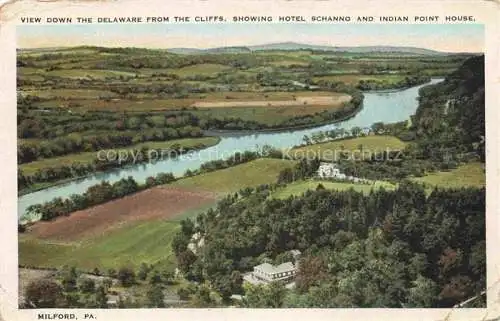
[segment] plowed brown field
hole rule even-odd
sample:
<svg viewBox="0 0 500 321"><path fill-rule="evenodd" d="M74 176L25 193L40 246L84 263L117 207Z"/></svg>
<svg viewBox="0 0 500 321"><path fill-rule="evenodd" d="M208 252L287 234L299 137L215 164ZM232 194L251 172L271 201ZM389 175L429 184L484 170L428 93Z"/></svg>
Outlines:
<svg viewBox="0 0 500 321"><path fill-rule="evenodd" d="M30 227L30 233L39 238L66 241L73 241L92 236L96 236L132 221L146 221L171 218L184 212L215 201L217 196L210 192L166 186L168 187L156 187L116 200L87 209L75 212L66 217L62 217L50 222L39 222Z"/></svg>

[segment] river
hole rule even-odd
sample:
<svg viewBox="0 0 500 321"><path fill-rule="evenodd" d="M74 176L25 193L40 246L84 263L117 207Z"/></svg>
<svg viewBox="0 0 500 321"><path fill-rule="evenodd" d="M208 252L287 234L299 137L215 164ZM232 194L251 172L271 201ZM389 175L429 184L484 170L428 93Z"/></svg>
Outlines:
<svg viewBox="0 0 500 321"><path fill-rule="evenodd" d="M350 129L357 126L362 128L369 127L376 122L392 123L406 120L416 112L418 91L423 86L439 82L443 79L432 79L430 83L398 91L388 92L364 92L363 109L347 121L311 128L279 132L231 135L222 135L219 144L205 149L181 156L176 159L168 159L154 163L142 164L122 169L114 170L89 176L85 178L38 191L18 197L18 217L22 216L28 206L49 201L56 197L66 198L72 194L82 194L91 186L99 183L104 180L112 182L131 176L138 182L144 182L148 176L154 176L162 172L171 172L177 176L182 176L187 169L193 170L199 168L201 164L214 160L227 158L239 151L256 150L264 145L270 145L277 148L289 148L301 144L304 135L309 135L315 132L339 128Z"/></svg>

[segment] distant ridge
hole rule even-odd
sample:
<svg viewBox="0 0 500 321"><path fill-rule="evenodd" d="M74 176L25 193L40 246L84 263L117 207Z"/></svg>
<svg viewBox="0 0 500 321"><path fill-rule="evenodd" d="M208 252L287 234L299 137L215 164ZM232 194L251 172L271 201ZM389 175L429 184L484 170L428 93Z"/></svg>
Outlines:
<svg viewBox="0 0 500 321"><path fill-rule="evenodd" d="M266 44L246 46L230 46L207 48L191 48L185 47L163 48L127 47L107 47L88 45L80 46L58 47L24 48L17 48L17 52L21 53L36 52L55 52L71 50L86 49L118 50L122 49L147 50L167 52L174 54L195 54L240 53L248 53L262 51L312 50L317 51L355 53L394 53L406 55L427 55L431 56L442 55L481 55L481 52L446 52L417 47L401 46L331 46L307 44L292 42L279 42Z"/></svg>
<svg viewBox="0 0 500 321"><path fill-rule="evenodd" d="M391 52L406 54L427 55L444 55L450 53L428 49L415 47L395 46L330 46L306 44L291 42L281 42L279 43L273 43L258 45L235 47L237 46L200 49L190 48L168 48L167 51L179 54L191 54L196 53L200 54L205 53L237 53L272 50L308 50L325 51L340 52L357 53L380 52L386 53Z"/></svg>

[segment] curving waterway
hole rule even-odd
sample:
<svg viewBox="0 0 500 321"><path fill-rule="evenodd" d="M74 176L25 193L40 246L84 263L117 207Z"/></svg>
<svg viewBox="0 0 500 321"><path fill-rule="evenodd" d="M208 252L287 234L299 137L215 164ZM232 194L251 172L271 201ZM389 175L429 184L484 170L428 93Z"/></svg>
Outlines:
<svg viewBox="0 0 500 321"><path fill-rule="evenodd" d="M205 149L187 154L175 159L167 159L153 163L142 164L92 175L85 178L20 196L18 200L18 217L22 216L28 206L49 201L56 197L66 198L73 194L82 194L91 186L99 183L104 180L112 183L121 179L131 176L138 182L144 182L148 176L155 176L162 172L171 172L177 176L183 175L185 171L198 169L203 163L214 160L228 158L236 152L242 152L248 150L255 151L265 145L270 145L277 148L289 148L301 144L304 135L309 135L315 132L339 128L350 129L354 127L369 127L376 122L392 123L406 120L414 114L418 105L417 98L419 89L424 86L442 81L442 79L433 79L430 83L398 91L386 92L364 92L363 108L354 116L346 121L312 128L278 132L248 134L222 135L219 144Z"/></svg>

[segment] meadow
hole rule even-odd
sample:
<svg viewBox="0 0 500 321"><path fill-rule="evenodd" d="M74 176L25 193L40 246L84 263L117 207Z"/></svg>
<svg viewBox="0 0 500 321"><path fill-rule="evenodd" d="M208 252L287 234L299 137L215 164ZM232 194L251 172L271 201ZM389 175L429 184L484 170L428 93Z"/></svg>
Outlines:
<svg viewBox="0 0 500 321"><path fill-rule="evenodd" d="M345 152L352 153L358 155L358 153L361 160L361 155L367 155L367 156L388 151L396 151L403 150L407 144L396 137L384 135L372 135L374 136L369 136L345 139L338 140L295 148L288 152L289 155L299 158L305 156L310 157L314 156L326 161L332 161L339 158L340 153Z"/></svg>
<svg viewBox="0 0 500 321"><path fill-rule="evenodd" d="M360 184L344 182L336 182L324 180L308 180L302 181L293 182L287 185L283 188L273 193L270 197L280 199L285 199L291 196L300 196L308 190L313 190L317 189L320 184L327 190L337 190L341 191L353 189L355 191L360 192L367 194L371 191L376 189L383 188L387 190L394 190L396 186L388 182L380 181L376 181L372 184Z"/></svg>
<svg viewBox="0 0 500 321"><path fill-rule="evenodd" d="M292 167L296 162L288 160L260 158L240 165L212 172L202 174L191 177L181 179L173 183L172 186L210 191L223 194L235 192L246 187L256 187L262 184L271 184L276 182L279 172L288 167Z"/></svg>
<svg viewBox="0 0 500 321"><path fill-rule="evenodd" d="M428 188L438 187L443 188L480 187L478 188L486 186L486 175L484 165L483 163L475 162L465 164L461 165L455 169L430 173L422 177L413 178L414 181L424 184Z"/></svg>
<svg viewBox="0 0 500 321"><path fill-rule="evenodd" d="M137 269L142 262L154 264L160 261L166 264L174 264L171 248L171 241L179 227L179 223L166 220L160 220L131 224L98 237L71 243L64 242L57 242L35 238L28 234L19 236L19 265L33 267L44 267L59 268L65 265L73 266L85 271L91 271L96 267L102 271L123 266L131 266Z"/></svg>

